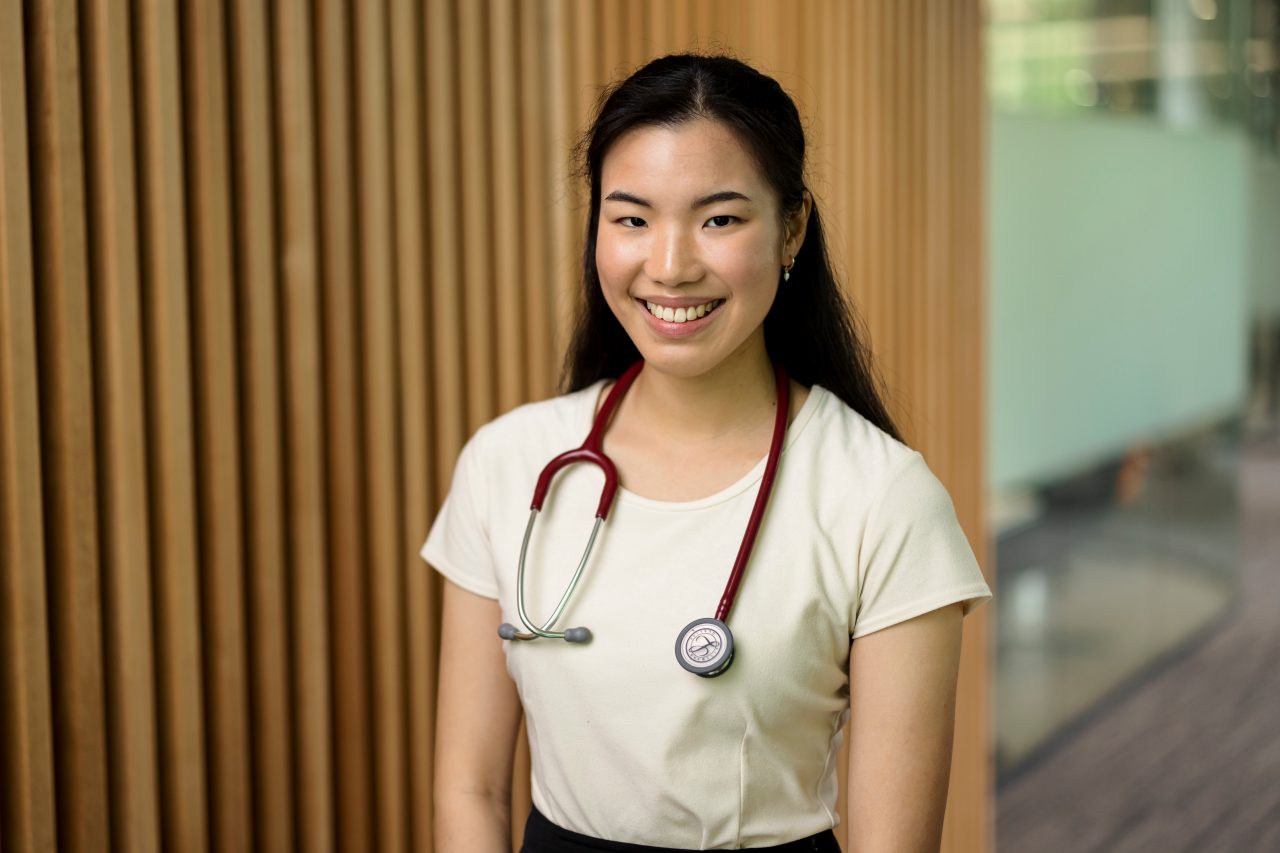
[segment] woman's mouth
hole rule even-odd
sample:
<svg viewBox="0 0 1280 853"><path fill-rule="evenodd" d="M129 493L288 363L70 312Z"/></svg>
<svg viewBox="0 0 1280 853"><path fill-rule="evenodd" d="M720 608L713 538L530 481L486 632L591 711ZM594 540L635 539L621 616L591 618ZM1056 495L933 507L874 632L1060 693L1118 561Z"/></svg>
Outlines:
<svg viewBox="0 0 1280 853"><path fill-rule="evenodd" d="M722 304L724 300L716 299L699 305L679 308L664 307L653 302L646 301L645 305L650 314L657 319L670 323L680 324L699 319L712 312Z"/></svg>

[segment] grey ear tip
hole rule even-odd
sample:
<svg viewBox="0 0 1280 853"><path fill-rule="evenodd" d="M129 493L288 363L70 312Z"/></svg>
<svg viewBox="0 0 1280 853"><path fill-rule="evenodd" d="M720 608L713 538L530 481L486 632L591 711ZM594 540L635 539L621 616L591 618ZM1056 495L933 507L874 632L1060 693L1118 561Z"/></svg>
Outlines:
<svg viewBox="0 0 1280 853"><path fill-rule="evenodd" d="M497 634L504 640L510 640L514 639L516 632L515 627L509 623L503 623L499 626Z"/></svg>
<svg viewBox="0 0 1280 853"><path fill-rule="evenodd" d="M590 641L592 637L590 630L585 627L568 628L565 632L565 640L571 643L586 643Z"/></svg>

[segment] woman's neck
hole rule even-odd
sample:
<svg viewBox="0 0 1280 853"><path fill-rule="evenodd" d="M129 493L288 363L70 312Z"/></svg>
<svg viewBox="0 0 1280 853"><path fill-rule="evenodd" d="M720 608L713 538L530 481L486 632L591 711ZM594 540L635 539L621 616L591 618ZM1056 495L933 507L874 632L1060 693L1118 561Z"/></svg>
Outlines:
<svg viewBox="0 0 1280 853"><path fill-rule="evenodd" d="M707 374L687 378L664 373L647 365L641 372L626 397L631 419L669 440L693 444L757 430L766 417L771 424L776 397L775 371L762 345L751 357L733 359Z"/></svg>

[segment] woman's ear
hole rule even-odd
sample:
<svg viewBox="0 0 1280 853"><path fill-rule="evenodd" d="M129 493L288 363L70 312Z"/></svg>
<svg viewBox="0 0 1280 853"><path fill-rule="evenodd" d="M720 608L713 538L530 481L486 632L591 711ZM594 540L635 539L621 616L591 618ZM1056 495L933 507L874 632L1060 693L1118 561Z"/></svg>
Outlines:
<svg viewBox="0 0 1280 853"><path fill-rule="evenodd" d="M812 194L806 188L802 193L801 205L791 214L787 217L785 230L786 234L783 247L784 261L788 258L794 258L798 253L804 241L807 225L813 204Z"/></svg>

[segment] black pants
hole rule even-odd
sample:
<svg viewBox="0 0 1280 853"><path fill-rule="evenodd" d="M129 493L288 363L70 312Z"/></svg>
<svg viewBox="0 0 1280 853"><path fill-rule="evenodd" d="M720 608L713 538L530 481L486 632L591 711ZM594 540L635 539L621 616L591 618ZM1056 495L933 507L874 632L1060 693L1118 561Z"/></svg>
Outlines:
<svg viewBox="0 0 1280 853"><path fill-rule="evenodd" d="M663 848L597 839L561 828L551 822L534 807L526 824L522 853L597 853L601 851L622 851L626 853L640 853L644 851L657 851L661 853L691 853L671 848ZM832 830L827 830L816 835L784 844L765 848L749 848L757 850L784 851L788 853L799 853L803 851L822 853L840 853L840 848Z"/></svg>

